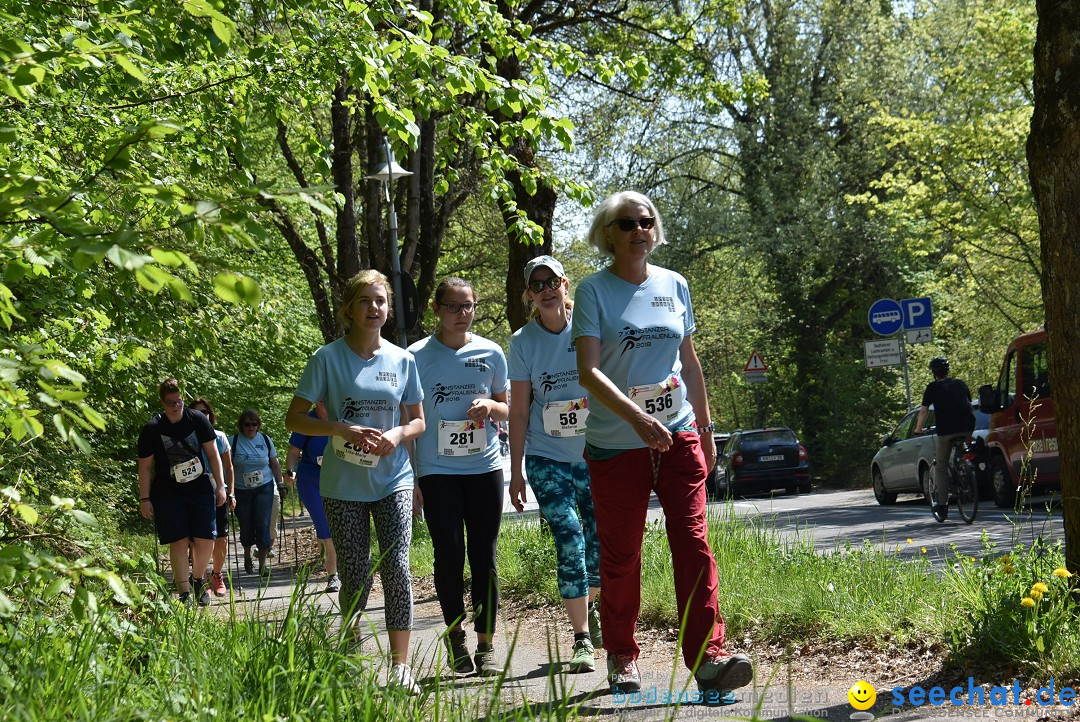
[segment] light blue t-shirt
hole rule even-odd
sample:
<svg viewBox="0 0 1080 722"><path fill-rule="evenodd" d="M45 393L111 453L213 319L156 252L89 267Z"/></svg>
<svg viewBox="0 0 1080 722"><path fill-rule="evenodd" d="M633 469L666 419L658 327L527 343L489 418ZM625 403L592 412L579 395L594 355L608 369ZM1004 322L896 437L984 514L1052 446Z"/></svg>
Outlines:
<svg viewBox="0 0 1080 722"><path fill-rule="evenodd" d="M234 436L231 450L234 473L234 487L240 491L259 488L276 480L268 459L277 457L277 452L272 440L264 432L257 432L252 440L241 433Z"/></svg>
<svg viewBox="0 0 1080 722"><path fill-rule="evenodd" d="M384 340L380 349L370 360L362 359L340 338L322 347L309 359L294 395L314 403L320 399L324 400L330 420L350 421L359 425L388 430L401 424L400 406L420 403L423 399L416 363L412 354ZM320 477L320 492L323 497L351 501L377 501L399 491L413 488L414 477L405 445L401 444L391 455L379 458L374 467L362 466L340 457L354 458L343 439L335 436L331 438L324 451Z"/></svg>
<svg viewBox="0 0 1080 722"><path fill-rule="evenodd" d="M641 286L626 282L607 269L594 273L579 284L575 295L573 339L585 336L599 338L601 343L599 368L621 391L639 402L670 430L687 427L694 419L694 410L687 399L679 348L684 338L696 330L687 282L680 274L649 264L649 276ZM587 443L601 448L626 449L647 447L633 428L600 402L590 398L586 437ZM639 388L637 394L630 394L632 387L646 387L650 390Z"/></svg>
<svg viewBox="0 0 1080 722"><path fill-rule="evenodd" d="M535 455L566 463L583 463L585 435L552 435L549 430L562 431L552 423L550 429L545 429L544 408L550 402L566 402L554 405L564 414L573 413L587 392L579 385L575 351L571 334L572 321L558 334L548 331L535 319L514 333L510 340L508 360L510 381L527 381L531 383L532 395L525 449L526 455ZM525 403L524 399L512 399L510 403Z"/></svg>
<svg viewBox="0 0 1080 722"><path fill-rule="evenodd" d="M474 334L462 349L450 349L432 335L413 344L409 349L415 356L424 390L425 433L418 439L415 447L418 476L437 474L478 474L502 468L496 425L488 419L482 429L469 429L465 413L476 398L488 398L508 389L506 358L501 348L493 342Z"/></svg>

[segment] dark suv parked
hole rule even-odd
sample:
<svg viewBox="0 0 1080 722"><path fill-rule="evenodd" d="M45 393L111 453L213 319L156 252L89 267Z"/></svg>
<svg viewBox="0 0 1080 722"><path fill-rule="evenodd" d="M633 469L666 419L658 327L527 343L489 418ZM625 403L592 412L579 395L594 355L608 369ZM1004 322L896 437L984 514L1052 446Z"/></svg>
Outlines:
<svg viewBox="0 0 1080 722"><path fill-rule="evenodd" d="M806 493L811 490L811 473L807 450L799 442L794 432L785 427L739 430L733 432L718 460L715 481L717 495L727 495L769 491L774 488L782 488L791 493L801 492Z"/></svg>

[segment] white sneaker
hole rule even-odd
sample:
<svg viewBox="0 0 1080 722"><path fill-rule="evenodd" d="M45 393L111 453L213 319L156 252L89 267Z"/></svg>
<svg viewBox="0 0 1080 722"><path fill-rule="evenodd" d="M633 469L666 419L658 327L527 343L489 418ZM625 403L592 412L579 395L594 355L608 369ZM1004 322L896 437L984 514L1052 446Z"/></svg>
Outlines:
<svg viewBox="0 0 1080 722"><path fill-rule="evenodd" d="M394 664L388 675L387 689L400 689L412 696L417 696L421 694L421 690L415 681L407 665L403 664Z"/></svg>

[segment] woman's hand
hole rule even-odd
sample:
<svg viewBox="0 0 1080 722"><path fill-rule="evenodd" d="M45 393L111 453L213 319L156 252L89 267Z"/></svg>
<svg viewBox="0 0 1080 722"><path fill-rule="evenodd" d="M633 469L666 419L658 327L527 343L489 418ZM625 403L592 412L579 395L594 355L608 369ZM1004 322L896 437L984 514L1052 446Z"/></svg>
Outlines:
<svg viewBox="0 0 1080 722"><path fill-rule="evenodd" d="M714 436L710 431L700 436L702 450L704 454L706 463L706 472L711 471L717 460L717 455Z"/></svg>
<svg viewBox="0 0 1080 722"><path fill-rule="evenodd" d="M664 452L672 446L672 437L671 432L653 417L641 412L633 418L632 427L649 448Z"/></svg>
<svg viewBox="0 0 1080 722"><path fill-rule="evenodd" d="M383 431L380 429L341 422L339 429L338 435L355 445L361 447L365 447L370 450L375 448L383 438Z"/></svg>
<svg viewBox="0 0 1080 722"><path fill-rule="evenodd" d="M471 420L487 420L491 415L492 406L495 402L491 399L479 398L473 401L466 413L466 417Z"/></svg>
<svg viewBox="0 0 1080 722"><path fill-rule="evenodd" d="M413 495L413 514L416 518L422 516L424 504L423 496L419 486L414 484Z"/></svg>
<svg viewBox="0 0 1080 722"><path fill-rule="evenodd" d="M517 512L523 512L523 505L527 503L526 486L525 480L519 471L513 471L511 477L509 488L509 494L511 503Z"/></svg>
<svg viewBox="0 0 1080 722"><path fill-rule="evenodd" d="M146 519L153 519L154 514L152 503L148 500L141 500L139 506L139 511L141 516Z"/></svg>
<svg viewBox="0 0 1080 722"><path fill-rule="evenodd" d="M387 456L393 453L404 439L404 431L402 427L395 427L381 434L374 445L369 446L369 452L379 456Z"/></svg>

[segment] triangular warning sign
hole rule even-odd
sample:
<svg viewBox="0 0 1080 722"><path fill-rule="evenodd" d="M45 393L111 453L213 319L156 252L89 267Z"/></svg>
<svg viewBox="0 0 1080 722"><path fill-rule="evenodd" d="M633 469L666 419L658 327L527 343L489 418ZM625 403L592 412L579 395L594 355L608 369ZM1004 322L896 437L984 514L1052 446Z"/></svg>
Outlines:
<svg viewBox="0 0 1080 722"><path fill-rule="evenodd" d="M758 351L754 350L751 355L744 368L744 373L749 372L764 372L768 370L767 367Z"/></svg>

